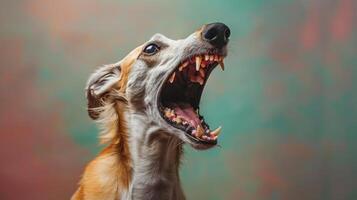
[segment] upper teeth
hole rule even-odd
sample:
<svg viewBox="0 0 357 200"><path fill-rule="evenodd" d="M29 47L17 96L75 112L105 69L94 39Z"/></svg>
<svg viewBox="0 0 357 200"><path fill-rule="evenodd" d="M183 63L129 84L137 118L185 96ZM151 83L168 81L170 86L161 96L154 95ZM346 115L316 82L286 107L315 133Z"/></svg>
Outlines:
<svg viewBox="0 0 357 200"><path fill-rule="evenodd" d="M190 63L187 61L183 63L182 63L179 68L179 71L181 71Z"/></svg>
<svg viewBox="0 0 357 200"><path fill-rule="evenodd" d="M209 60L212 61L214 60L214 56L212 55L211 55Z"/></svg>
<svg viewBox="0 0 357 200"><path fill-rule="evenodd" d="M223 72L224 70L224 64L223 59L219 61L219 64Z"/></svg>
<svg viewBox="0 0 357 200"><path fill-rule="evenodd" d="M218 65L219 63L221 69L224 70L224 63L223 61L224 57L219 55L211 55L205 54L207 55L198 55L193 58L195 59L189 59L181 64L178 69L180 72L184 70L190 63L194 63L195 65L194 64L195 71L199 72L197 76L197 74L189 75L189 79L193 82L194 82L198 83L202 85L204 83L205 77L205 73L204 69L210 64L214 62L218 62ZM175 79L175 71L170 77L168 81L171 83L173 83Z"/></svg>
<svg viewBox="0 0 357 200"><path fill-rule="evenodd" d="M210 57L209 55L205 55L204 58L205 56L205 61L208 61Z"/></svg>
<svg viewBox="0 0 357 200"><path fill-rule="evenodd" d="M174 72L169 79L169 82L172 83L173 83L173 82L175 78L176 72Z"/></svg>
<svg viewBox="0 0 357 200"><path fill-rule="evenodd" d="M202 58L200 56L196 56L196 60L195 58L196 62L196 71L199 71L201 64Z"/></svg>

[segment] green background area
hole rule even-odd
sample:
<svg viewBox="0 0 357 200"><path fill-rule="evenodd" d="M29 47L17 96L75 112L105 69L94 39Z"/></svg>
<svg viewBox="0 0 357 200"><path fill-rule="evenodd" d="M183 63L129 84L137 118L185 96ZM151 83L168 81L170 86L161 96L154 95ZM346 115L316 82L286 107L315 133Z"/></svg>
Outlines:
<svg viewBox="0 0 357 200"><path fill-rule="evenodd" d="M68 199L75 189L83 168L102 148L97 141L98 129L87 115L84 88L88 76L98 65L117 62L135 47L149 39L154 33L161 33L173 39L184 38L206 23L223 22L231 28L231 37L225 71L215 70L206 86L201 105L201 111L212 128L222 125L223 131L219 143L221 147L205 151L196 151L186 145L181 174L184 189L188 199L299 200L303 199L336 200L357 200L357 65L357 3L351 0L307 1L303 0L197 1L121 1L107 0L103 1L83 0L69 1L24 0L1 2L0 10L0 111L0 159L0 199Z"/></svg>

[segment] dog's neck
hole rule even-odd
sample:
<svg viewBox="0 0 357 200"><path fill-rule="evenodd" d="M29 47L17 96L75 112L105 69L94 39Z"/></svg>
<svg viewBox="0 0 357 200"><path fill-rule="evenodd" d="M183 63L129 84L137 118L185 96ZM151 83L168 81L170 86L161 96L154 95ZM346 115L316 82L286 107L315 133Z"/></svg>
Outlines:
<svg viewBox="0 0 357 200"><path fill-rule="evenodd" d="M178 200L185 199L180 183L179 174L179 170L180 158L182 154L182 142L177 138L164 133L157 129L153 128L153 122L139 114L131 113L128 122L128 129L130 137L129 142L129 146L131 154L133 169L133 174L131 183L129 186L129 196L133 199L159 199Z"/></svg>

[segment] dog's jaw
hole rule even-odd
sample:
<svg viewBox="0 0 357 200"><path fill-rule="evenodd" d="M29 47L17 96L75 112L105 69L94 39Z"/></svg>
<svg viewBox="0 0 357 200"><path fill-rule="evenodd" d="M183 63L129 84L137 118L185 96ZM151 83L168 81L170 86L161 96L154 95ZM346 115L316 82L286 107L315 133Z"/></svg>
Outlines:
<svg viewBox="0 0 357 200"><path fill-rule="evenodd" d="M141 113L149 118L148 120L153 120L155 124L161 127L162 131L175 136L180 139L185 143L189 144L196 149L206 149L215 146L217 137L212 135L213 141L201 142L185 132L171 125L164 118L160 109L162 106L160 99L161 92L164 84L168 82L170 77L175 70L177 71L181 64L186 60L192 58L194 59L197 55L220 55L220 59L223 59L227 54L226 47L219 49L213 48L208 44L204 42L200 39L200 34L196 32L185 39L181 40L171 40L162 35L158 34L154 36L145 44L142 46L153 43L158 43L165 47L160 52L152 57L140 56L137 61L131 72L131 75L128 81L128 88L127 92L129 101L135 111ZM206 78L207 80L209 74L218 63L213 61L213 66L205 68L208 70ZM208 126L204 127L209 137L210 132ZM193 82L193 84L199 84Z"/></svg>

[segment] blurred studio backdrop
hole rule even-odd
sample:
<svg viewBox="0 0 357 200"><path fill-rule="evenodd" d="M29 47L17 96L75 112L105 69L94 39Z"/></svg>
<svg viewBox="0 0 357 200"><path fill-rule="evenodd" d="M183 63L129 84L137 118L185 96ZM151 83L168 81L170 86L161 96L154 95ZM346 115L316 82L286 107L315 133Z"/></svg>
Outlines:
<svg viewBox="0 0 357 200"><path fill-rule="evenodd" d="M35 199L53 200L68 199L72 195L84 167L102 148L97 141L97 128L87 115L84 88L87 78L96 66L116 62L134 48L158 32L174 39L184 38L205 23L220 21L226 23L231 29L232 34L224 73L217 70L211 76L202 99L201 110L212 127L223 126L223 132L219 142L222 147L206 151L196 151L187 146L181 171L183 186L188 199L301 200L350 200L357 199L357 42L357 2L352 0L267 0L195 1L185 0L169 1L107 0L103 1L85 0L24 0L1 2L0 11L0 159L0 200Z"/></svg>

